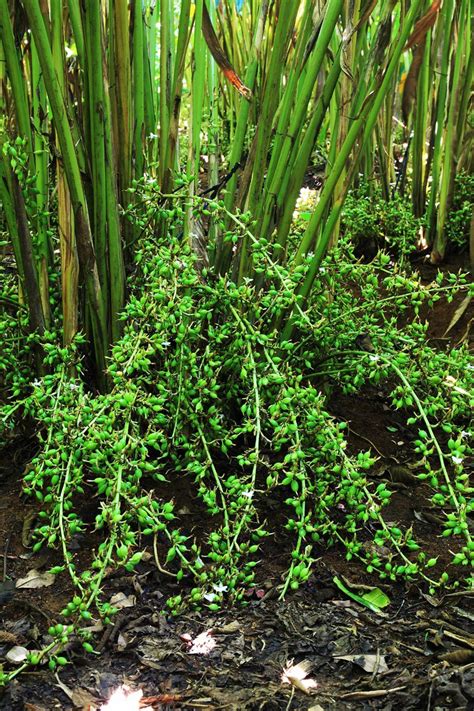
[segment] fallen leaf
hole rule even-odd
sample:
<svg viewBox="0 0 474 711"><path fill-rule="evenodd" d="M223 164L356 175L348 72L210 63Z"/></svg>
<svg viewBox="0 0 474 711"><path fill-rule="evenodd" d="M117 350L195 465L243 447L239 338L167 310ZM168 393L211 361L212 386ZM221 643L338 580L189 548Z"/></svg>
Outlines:
<svg viewBox="0 0 474 711"><path fill-rule="evenodd" d="M333 581L338 588L353 600L361 604L378 614L383 615L380 609L390 604L390 599L378 588L373 588L373 590L361 596L354 593L350 590L336 577L334 577Z"/></svg>
<svg viewBox="0 0 474 711"><path fill-rule="evenodd" d="M412 473L408 467L401 465L394 465L389 467L389 471L392 481L398 483L402 483L409 486L417 486L421 483L417 476Z"/></svg>
<svg viewBox="0 0 474 711"><path fill-rule="evenodd" d="M131 607L134 607L136 603L136 597L132 595L128 596L121 592L119 592L110 599L110 604L116 608L119 609Z"/></svg>
<svg viewBox="0 0 474 711"><path fill-rule="evenodd" d="M74 690L70 688L60 680L58 674L56 674L57 685L72 702L75 708L88 709L94 708L99 701L94 697L86 690L80 687Z"/></svg>
<svg viewBox="0 0 474 711"><path fill-rule="evenodd" d="M240 631L241 627L241 623L236 620L231 622L216 629L215 632L217 634L231 634Z"/></svg>
<svg viewBox="0 0 474 711"><path fill-rule="evenodd" d="M377 587L365 593L362 597L362 599L376 606L377 608L382 609L390 604L390 600L386 594Z"/></svg>
<svg viewBox="0 0 474 711"><path fill-rule="evenodd" d="M380 689L368 691L360 691L345 693L338 698L349 700L360 700L376 698L380 698L397 692L406 689L406 686L402 686L398 687L393 687L389 689Z"/></svg>
<svg viewBox="0 0 474 711"><path fill-rule="evenodd" d="M312 667L312 662L308 660L305 660L293 666L293 660L291 660L283 671L281 678L282 684L290 684L297 688L306 694L310 694L312 690L316 689L318 685L314 679L308 677Z"/></svg>
<svg viewBox="0 0 474 711"><path fill-rule="evenodd" d="M442 336L446 336L449 332L456 324L460 320L464 313L467 309L472 299L472 296L468 294L463 300L458 307L455 312L446 330Z"/></svg>
<svg viewBox="0 0 474 711"><path fill-rule="evenodd" d="M55 575L48 572L44 572L42 573L36 569L31 569L24 578L21 578L16 581L16 588L29 589L36 589L51 586L55 581Z"/></svg>
<svg viewBox="0 0 474 711"><path fill-rule="evenodd" d="M457 650L440 655L439 659L453 665L461 665L468 664L474 661L474 650L466 649L457 649Z"/></svg>
<svg viewBox="0 0 474 711"><path fill-rule="evenodd" d="M334 659L348 661L355 664L360 667L365 671L369 673L380 673L388 671L388 667L385 660L384 656L375 654L355 654L353 655L349 655L335 656Z"/></svg>
<svg viewBox="0 0 474 711"><path fill-rule="evenodd" d="M14 646L6 653L5 657L7 661L13 664L20 664L24 662L29 654L29 650L24 647L20 646Z"/></svg>

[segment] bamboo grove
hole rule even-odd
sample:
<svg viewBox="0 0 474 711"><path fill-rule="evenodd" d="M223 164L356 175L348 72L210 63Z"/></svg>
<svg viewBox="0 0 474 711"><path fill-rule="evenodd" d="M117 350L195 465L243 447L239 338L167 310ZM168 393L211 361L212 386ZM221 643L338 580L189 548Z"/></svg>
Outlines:
<svg viewBox="0 0 474 711"><path fill-rule="evenodd" d="M110 346L120 334L119 316L126 299L126 277L139 235L124 218L124 211L134 200L134 184L144 178L155 181L162 200L181 190L188 206L183 240L194 240L193 199L209 186L219 188L229 223L209 224L205 250L212 269L235 280L254 279L264 288L266 276L254 271L249 233L236 246L226 238L233 214L250 213L253 233L264 239L269 258L295 269L311 254L310 269L296 296L307 299L323 256L337 241L342 206L348 191L362 179L380 186L387 201L400 189L410 192L415 215L425 217L425 238L435 262L442 261L448 244L444 228L457 172L471 169L473 51L470 29L471 0L245 0L239 10L233 0L81 0L0 0L1 159L0 200L18 277L18 302L27 306L32 331L61 328L66 346L79 330L88 333L98 374L103 373ZM324 182L316 207L298 244L291 237L293 211L308 170L317 163L325 164ZM51 294L61 284L60 324L51 309ZM287 339L293 332L290 312L281 327ZM154 229L166 232L167 224L157 219Z"/></svg>

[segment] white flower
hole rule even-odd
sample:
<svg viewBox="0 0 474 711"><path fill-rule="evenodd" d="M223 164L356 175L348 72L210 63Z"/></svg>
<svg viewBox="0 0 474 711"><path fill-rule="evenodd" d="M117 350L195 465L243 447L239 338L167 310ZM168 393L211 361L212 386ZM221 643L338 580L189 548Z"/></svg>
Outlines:
<svg viewBox="0 0 474 711"><path fill-rule="evenodd" d="M241 492L241 496L242 496L249 499L253 498L254 492L253 490L246 490Z"/></svg>
<svg viewBox="0 0 474 711"><path fill-rule="evenodd" d="M373 362L375 362L379 361L380 357L380 355L376 354L371 354L373 355L369 355L369 360Z"/></svg>
<svg viewBox="0 0 474 711"><path fill-rule="evenodd" d="M463 458L462 457L458 457L454 455L452 456L452 460L455 464L460 465L462 464L463 460Z"/></svg>
<svg viewBox="0 0 474 711"><path fill-rule="evenodd" d="M171 342L169 341L163 341L161 344L163 348L169 347L171 344Z"/></svg>
<svg viewBox="0 0 474 711"><path fill-rule="evenodd" d="M470 438L470 432L464 431L463 430L460 434L461 438L466 439Z"/></svg>
<svg viewBox="0 0 474 711"><path fill-rule="evenodd" d="M227 592L228 588L228 586L224 585L221 583L217 583L212 586L214 591L217 593L220 593Z"/></svg>
<svg viewBox="0 0 474 711"><path fill-rule="evenodd" d="M207 601L212 603L216 598L216 594L212 593L207 593L203 595L203 598Z"/></svg>
<svg viewBox="0 0 474 711"><path fill-rule="evenodd" d="M69 389L72 391L78 390L79 389L79 385L73 382L69 383Z"/></svg>
<svg viewBox="0 0 474 711"><path fill-rule="evenodd" d="M41 381L40 379L36 379L32 381L31 384L34 387L40 387L41 385Z"/></svg>

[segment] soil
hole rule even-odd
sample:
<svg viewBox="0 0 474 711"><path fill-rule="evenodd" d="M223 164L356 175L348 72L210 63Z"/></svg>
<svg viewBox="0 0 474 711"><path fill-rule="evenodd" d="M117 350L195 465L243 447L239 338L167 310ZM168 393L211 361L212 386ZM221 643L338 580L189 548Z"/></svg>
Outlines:
<svg viewBox="0 0 474 711"><path fill-rule="evenodd" d="M105 597L121 594L123 606L110 626L98 629L98 655L87 655L74 640L66 651L70 663L54 675L44 666L24 673L0 691L0 709L39 711L58 709L98 709L120 684L144 691L140 708L163 709L293 710L360 709L474 709L474 592L452 592L440 597L430 596L422 586L399 583L384 585L353 561L347 562L342 548L319 549L313 575L305 587L279 601L278 592L289 546L282 531L266 548L258 586L249 593L245 607L227 609L218 613L189 611L175 619L166 613L165 599L178 591L176 583L156 570L152 556L140 564L133 575L112 574L106 580ZM0 594L0 658L17 644L31 649L44 645L48 627L60 621L60 611L72 597L66 576L57 576L53 586L30 590L15 589L7 583L25 576L32 567L44 571L60 559L52 550L34 556L24 545L25 530L35 513L36 505L21 494L21 475L33 452L34 438L16 438L0 455L0 557L4 558ZM334 392L328 405L332 414L349 422L349 447L355 450L372 448L381 456L371 476L390 479L395 492L386 515L389 520L414 528L415 538L426 542L441 566L449 559L449 542L438 537L439 528L425 515L429 507L428 488L396 476L395 464L409 464L410 441L415 433L404 427L403 418L389 407L386 391L366 388L354 397ZM429 315L429 336L442 347L449 347L468 337L473 312L468 309L446 338L444 334L462 298L450 304L439 301ZM356 593L378 585L390 598L390 605L378 614L356 603L334 584L335 577ZM77 540L77 558L86 561L95 542L91 536ZM208 654L192 648L192 640L204 632L203 643L215 644ZM298 680L294 665L307 663L307 677ZM179 504L189 511L194 504L178 491ZM427 281L431 279L429 264L423 271ZM135 709L131 703L122 710Z"/></svg>

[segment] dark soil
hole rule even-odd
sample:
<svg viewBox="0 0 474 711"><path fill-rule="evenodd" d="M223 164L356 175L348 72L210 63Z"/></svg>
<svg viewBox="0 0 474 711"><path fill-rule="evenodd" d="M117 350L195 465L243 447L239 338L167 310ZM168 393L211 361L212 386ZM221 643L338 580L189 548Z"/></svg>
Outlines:
<svg viewBox="0 0 474 711"><path fill-rule="evenodd" d="M55 675L44 666L23 674L0 692L0 709L39 711L58 709L98 709L121 683L143 691L142 707L155 709L304 710L345 709L474 709L474 593L453 593L434 599L418 584L382 584L355 562L347 562L342 548L315 551L319 557L308 585L280 602L277 589L287 562L288 544L283 531L266 545L258 587L248 593L247 607L212 612L189 612L175 619L166 613L165 599L179 590L173 581L156 570L152 555L131 576L111 575L106 579L105 598L122 593L127 604L114 619L114 625L102 629L97 622L100 655L86 655L74 640L66 653L71 663ZM60 611L72 596L66 576L57 576L54 586L31 590L15 589L7 583L23 577L32 568L46 570L60 558L50 550L33 556L23 543L37 508L21 494L21 475L32 453L35 439L21 436L0 454L0 552L3 584L0 588L0 657L17 644L32 649L44 646L49 626L60 621ZM389 480L395 492L385 517L405 527L412 525L416 539L424 542L442 567L449 556L449 543L439 536L439 528L426 514L429 508L428 488L397 476L396 464L409 465L411 431L405 427L403 417L390 409L384 390L366 389L355 397L334 392L329 403L330 412L350 423L349 447L356 451L371 448L380 456L371 476ZM462 298L450 304L439 301L430 315L430 338L447 348L468 337L473 311L467 311L446 338L445 332ZM378 585L392 601L382 614L376 614L349 599L333 582L335 575L356 592ZM307 676L318 684L309 690L281 681L284 668L306 660L311 668ZM209 654L191 654L190 644L182 635L196 636L211 629L215 646ZM77 559L86 562L96 542L92 536L77 539ZM201 518L184 492L174 492L192 524ZM429 282L431 267L426 266L425 275Z"/></svg>

